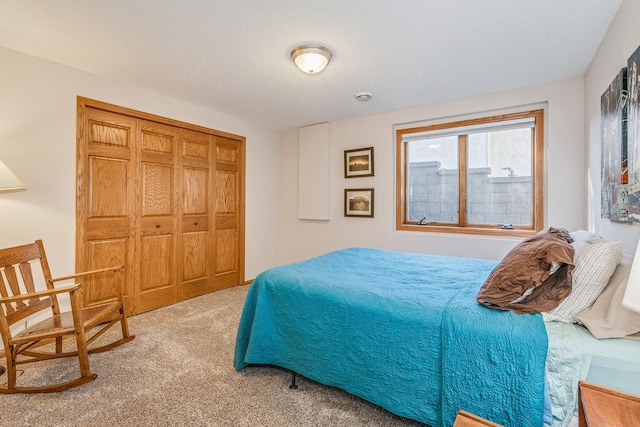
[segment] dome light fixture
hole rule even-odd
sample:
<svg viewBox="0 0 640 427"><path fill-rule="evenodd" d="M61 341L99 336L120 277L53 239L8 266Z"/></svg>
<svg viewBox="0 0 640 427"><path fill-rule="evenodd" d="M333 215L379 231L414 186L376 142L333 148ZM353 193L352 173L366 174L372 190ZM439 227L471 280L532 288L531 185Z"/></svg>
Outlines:
<svg viewBox="0 0 640 427"><path fill-rule="evenodd" d="M332 54L331 50L324 46L317 44L308 44L299 46L293 49L290 54L294 63L300 70L306 74L312 75L317 74L323 71L329 63L332 58Z"/></svg>

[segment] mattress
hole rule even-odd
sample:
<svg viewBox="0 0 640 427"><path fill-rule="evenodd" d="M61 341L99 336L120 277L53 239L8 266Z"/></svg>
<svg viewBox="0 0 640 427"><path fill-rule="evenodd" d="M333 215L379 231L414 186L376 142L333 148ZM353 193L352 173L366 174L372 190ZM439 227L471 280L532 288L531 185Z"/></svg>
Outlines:
<svg viewBox="0 0 640 427"><path fill-rule="evenodd" d="M579 331L591 347L591 359L586 380L598 384L634 394L640 395L640 341L620 338L610 339L595 339L585 328L579 327Z"/></svg>

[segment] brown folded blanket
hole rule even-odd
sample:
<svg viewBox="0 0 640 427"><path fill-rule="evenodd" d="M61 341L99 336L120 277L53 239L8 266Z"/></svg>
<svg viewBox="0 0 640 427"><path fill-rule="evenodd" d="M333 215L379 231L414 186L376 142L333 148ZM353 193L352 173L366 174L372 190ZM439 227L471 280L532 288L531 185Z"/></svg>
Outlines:
<svg viewBox="0 0 640 427"><path fill-rule="evenodd" d="M492 309L505 310L511 310L517 313L531 313L551 310L560 304L562 300L568 296L572 288L572 273L574 269L574 250L571 244L573 240L567 230L552 227L545 232L537 234L523 241L511 250L499 264L494 268L476 296L478 302ZM558 263L559 267L550 275L553 263Z"/></svg>

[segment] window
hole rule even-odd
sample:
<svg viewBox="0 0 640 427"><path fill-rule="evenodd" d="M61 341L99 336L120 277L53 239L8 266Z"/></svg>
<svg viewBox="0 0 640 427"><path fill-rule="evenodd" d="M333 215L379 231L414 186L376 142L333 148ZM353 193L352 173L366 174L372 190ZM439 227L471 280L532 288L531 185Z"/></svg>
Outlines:
<svg viewBox="0 0 640 427"><path fill-rule="evenodd" d="M541 230L543 226L543 110L530 111L396 130L396 229L402 230L525 236Z"/></svg>

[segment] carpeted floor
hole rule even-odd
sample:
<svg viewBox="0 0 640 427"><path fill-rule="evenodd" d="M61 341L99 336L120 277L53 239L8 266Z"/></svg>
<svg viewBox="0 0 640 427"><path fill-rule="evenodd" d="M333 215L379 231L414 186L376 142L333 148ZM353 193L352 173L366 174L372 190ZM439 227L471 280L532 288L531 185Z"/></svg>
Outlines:
<svg viewBox="0 0 640 427"><path fill-rule="evenodd" d="M137 336L134 341L107 352L90 356L91 370L99 375L94 381L67 391L54 394L0 395L0 426L304 426L418 426L422 424L396 416L346 392L298 377L298 390L289 390L291 373L277 367L248 367L237 373L232 366L237 326L248 287L242 286L221 291L129 318L131 332ZM60 378L70 379L79 374L75 359L63 359L32 365L23 365L26 371L18 381L34 385ZM6 382L5 376L0 376L0 382Z"/></svg>

